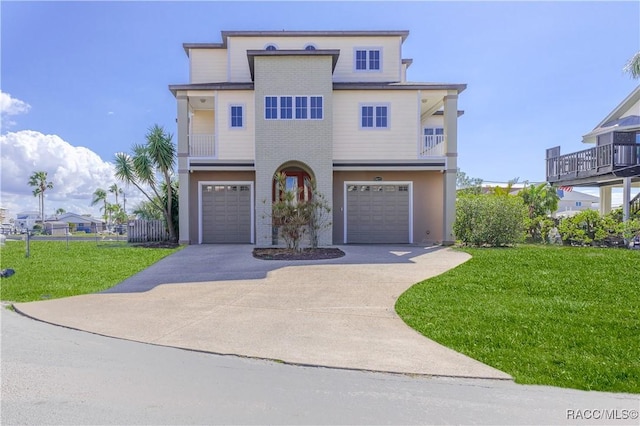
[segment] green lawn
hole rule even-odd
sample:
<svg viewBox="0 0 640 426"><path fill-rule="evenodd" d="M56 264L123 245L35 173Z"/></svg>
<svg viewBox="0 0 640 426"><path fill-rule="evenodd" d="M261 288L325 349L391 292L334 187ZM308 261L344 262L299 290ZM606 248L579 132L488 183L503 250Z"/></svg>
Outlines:
<svg viewBox="0 0 640 426"><path fill-rule="evenodd" d="M0 269L10 268L16 271L14 276L0 279L0 299L4 301L22 302L56 298L96 292L109 288L179 249L145 248L129 246L124 243L71 242L67 245L65 241L30 241L30 258L25 258L25 241L8 241L0 249Z"/></svg>
<svg viewBox="0 0 640 426"><path fill-rule="evenodd" d="M608 249L537 246L523 246L516 248L486 249L463 249L473 256L471 260L449 272L417 284L402 295L397 302L396 310L406 323L431 339L512 375L518 383L541 384L589 390L640 393L640 251Z"/></svg>

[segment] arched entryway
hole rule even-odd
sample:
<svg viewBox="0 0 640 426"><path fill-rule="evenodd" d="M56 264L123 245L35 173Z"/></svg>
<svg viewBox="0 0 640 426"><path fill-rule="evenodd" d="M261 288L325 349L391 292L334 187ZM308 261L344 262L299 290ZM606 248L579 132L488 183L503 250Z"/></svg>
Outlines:
<svg viewBox="0 0 640 426"><path fill-rule="evenodd" d="M281 192L283 189L286 191L297 191L298 195L298 200L303 201L309 201L312 197L312 179L314 179L313 172L307 166L302 163L296 162L286 163L277 170L276 174L284 174L283 188L280 187L274 178L272 190L272 202L280 199L282 195Z"/></svg>

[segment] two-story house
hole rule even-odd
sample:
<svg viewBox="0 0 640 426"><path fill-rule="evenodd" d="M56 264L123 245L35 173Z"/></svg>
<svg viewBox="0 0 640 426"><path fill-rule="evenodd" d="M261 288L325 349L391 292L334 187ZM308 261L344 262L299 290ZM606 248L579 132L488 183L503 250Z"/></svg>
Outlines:
<svg viewBox="0 0 640 426"><path fill-rule="evenodd" d="M312 197L310 183L312 178L331 206L331 225L318 237L321 245L357 243L452 243L456 193L458 94L466 88L465 84L408 82L405 75L413 60L402 58L402 46L409 31L222 31L222 43L184 43L184 49L189 59L189 83L168 86L177 99L178 170L180 189L180 242L192 244L211 243L250 243L265 247L277 243L269 213L275 196L274 173L285 172L287 187L300 189L303 197Z"/></svg>

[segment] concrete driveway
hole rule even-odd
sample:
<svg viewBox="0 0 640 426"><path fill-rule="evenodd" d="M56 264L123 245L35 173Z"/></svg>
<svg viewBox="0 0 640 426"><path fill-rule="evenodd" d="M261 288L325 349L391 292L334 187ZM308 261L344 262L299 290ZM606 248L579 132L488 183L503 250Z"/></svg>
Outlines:
<svg viewBox="0 0 640 426"><path fill-rule="evenodd" d="M37 302L15 304L16 311L36 319L71 328L128 340L208 352L271 359L296 364L439 376L510 379L509 375L442 346L424 337L406 325L395 313L394 304L398 297L413 284L446 271L469 259L467 254L436 247L406 246L340 246L347 255L339 259L306 262L266 261L252 258L250 245L196 245L187 247L103 293Z"/></svg>

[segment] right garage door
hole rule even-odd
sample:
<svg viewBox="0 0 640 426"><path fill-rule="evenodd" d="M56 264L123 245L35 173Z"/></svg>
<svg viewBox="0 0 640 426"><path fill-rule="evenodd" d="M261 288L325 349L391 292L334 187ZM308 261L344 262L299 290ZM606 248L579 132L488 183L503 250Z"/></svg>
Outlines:
<svg viewBox="0 0 640 426"><path fill-rule="evenodd" d="M346 243L409 243L410 199L409 185L405 184L394 184L390 183L380 184L346 184Z"/></svg>

